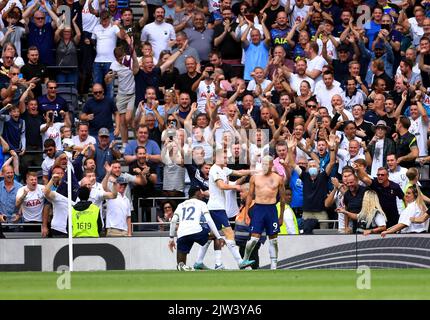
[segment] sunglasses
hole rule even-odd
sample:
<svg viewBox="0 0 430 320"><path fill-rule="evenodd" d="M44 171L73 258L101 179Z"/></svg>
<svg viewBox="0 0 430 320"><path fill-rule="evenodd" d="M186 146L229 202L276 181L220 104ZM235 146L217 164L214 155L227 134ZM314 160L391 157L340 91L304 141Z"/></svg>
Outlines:
<svg viewBox="0 0 430 320"><path fill-rule="evenodd" d="M48 87L48 89L52 90L57 89L57 87Z"/></svg>
<svg viewBox="0 0 430 320"><path fill-rule="evenodd" d="M103 94L103 91L93 91L93 94Z"/></svg>
<svg viewBox="0 0 430 320"><path fill-rule="evenodd" d="M7 56L5 57L3 58L5 59L13 59L14 57Z"/></svg>
<svg viewBox="0 0 430 320"><path fill-rule="evenodd" d="M34 17L35 20L41 20L45 19L45 17Z"/></svg>

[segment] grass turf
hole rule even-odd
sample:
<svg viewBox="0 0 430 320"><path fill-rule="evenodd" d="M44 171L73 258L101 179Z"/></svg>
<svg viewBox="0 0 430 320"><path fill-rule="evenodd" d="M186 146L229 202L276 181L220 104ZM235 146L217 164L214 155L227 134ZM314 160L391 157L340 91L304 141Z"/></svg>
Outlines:
<svg viewBox="0 0 430 320"><path fill-rule="evenodd" d="M282 270L272 271L268 270L250 271L211 271L189 272L167 271L113 271L91 272L76 272L72 274L70 290L57 290L57 281L59 274L52 272L0 272L0 299L4 300L11 299L169 299L244 299L248 300L257 299L430 299L430 270L420 269L379 269L371 271L371 290L359 290L356 286L358 275L355 270Z"/></svg>

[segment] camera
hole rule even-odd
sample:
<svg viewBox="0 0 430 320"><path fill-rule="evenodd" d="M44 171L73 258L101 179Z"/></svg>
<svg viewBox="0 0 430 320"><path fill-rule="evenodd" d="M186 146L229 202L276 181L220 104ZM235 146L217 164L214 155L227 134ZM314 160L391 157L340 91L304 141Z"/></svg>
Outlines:
<svg viewBox="0 0 430 320"><path fill-rule="evenodd" d="M390 27L390 25L388 24L381 24L381 29L384 29L389 31Z"/></svg>
<svg viewBox="0 0 430 320"><path fill-rule="evenodd" d="M172 129L168 129L167 132L167 136L171 142L172 140L173 142L173 139L176 135L176 129L170 128Z"/></svg>

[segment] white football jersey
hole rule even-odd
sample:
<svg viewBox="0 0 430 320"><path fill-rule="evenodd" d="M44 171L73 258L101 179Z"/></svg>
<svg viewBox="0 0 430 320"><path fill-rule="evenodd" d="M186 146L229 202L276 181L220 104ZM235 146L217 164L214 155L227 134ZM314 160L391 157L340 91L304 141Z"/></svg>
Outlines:
<svg viewBox="0 0 430 320"><path fill-rule="evenodd" d="M209 210L226 210L226 203L225 192L218 187L216 181L221 180L228 185L228 181L227 177L232 173L232 170L226 167L222 168L214 163L209 172L209 191L210 195L209 200L207 205L208 205Z"/></svg>
<svg viewBox="0 0 430 320"><path fill-rule="evenodd" d="M28 192L21 206L23 217L25 222L42 222L42 215L44 204L45 197L44 196L44 186L38 184L35 190ZM22 186L17 192L16 199L21 198L24 192L26 186Z"/></svg>
<svg viewBox="0 0 430 320"><path fill-rule="evenodd" d="M207 206L204 202L197 199L191 199L183 202L184 203L179 204L174 213L174 215L177 215L178 217L179 226L177 232L177 236L178 238L192 234L198 233L202 231L201 220L205 213L210 214Z"/></svg>

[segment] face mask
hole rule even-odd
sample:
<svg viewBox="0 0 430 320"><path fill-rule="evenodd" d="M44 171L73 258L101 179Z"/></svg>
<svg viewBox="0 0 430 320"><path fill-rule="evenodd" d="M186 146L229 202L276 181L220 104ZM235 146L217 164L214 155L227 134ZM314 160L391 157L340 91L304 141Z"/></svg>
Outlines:
<svg viewBox="0 0 430 320"><path fill-rule="evenodd" d="M316 176L318 173L318 169L314 167L312 167L308 169L309 174L312 176Z"/></svg>

